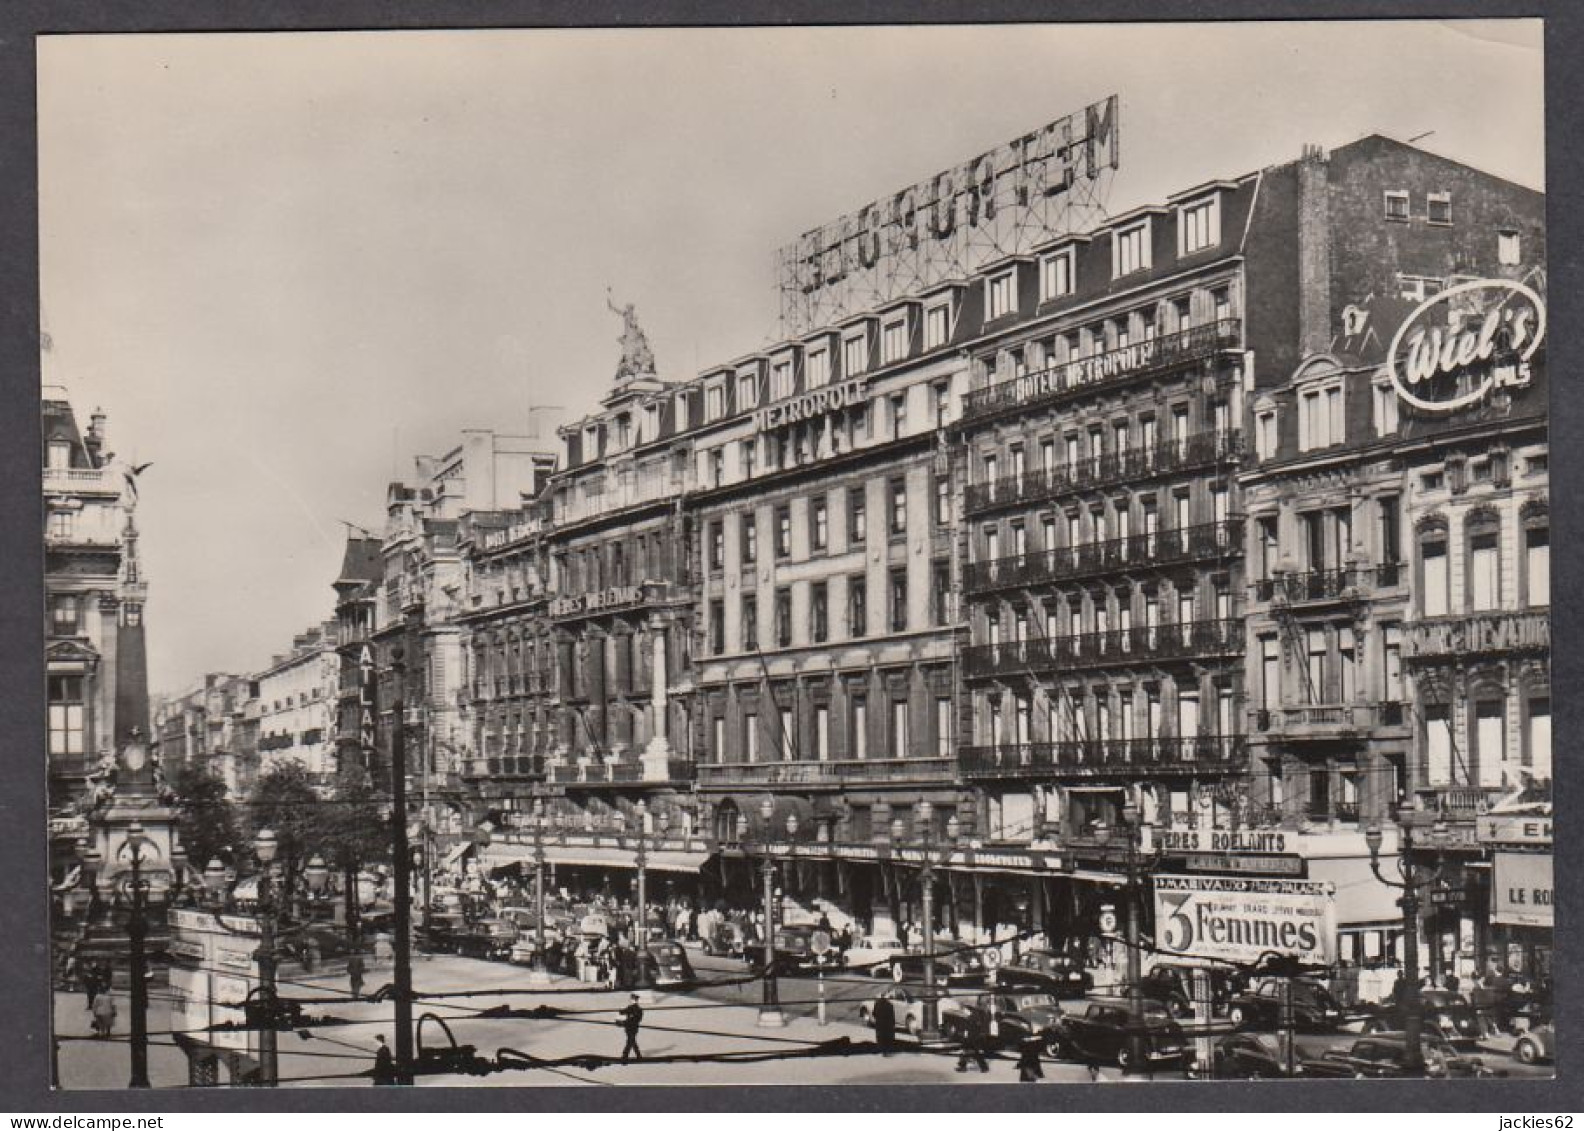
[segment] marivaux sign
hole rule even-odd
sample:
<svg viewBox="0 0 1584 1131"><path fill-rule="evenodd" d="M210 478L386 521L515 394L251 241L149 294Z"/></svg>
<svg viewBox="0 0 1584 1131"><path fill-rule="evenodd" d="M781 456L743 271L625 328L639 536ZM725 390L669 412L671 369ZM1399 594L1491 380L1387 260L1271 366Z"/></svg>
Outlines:
<svg viewBox="0 0 1584 1131"><path fill-rule="evenodd" d="M830 386L816 389L760 409L754 414L756 429L763 432L785 425L822 416L864 402L867 382L862 378L853 378Z"/></svg>
<svg viewBox="0 0 1584 1131"><path fill-rule="evenodd" d="M1336 957L1336 916L1332 885L1322 881L1157 875L1153 877L1157 951L1162 957L1253 962L1270 951L1313 964L1330 964Z"/></svg>
<svg viewBox="0 0 1584 1131"><path fill-rule="evenodd" d="M1416 408L1429 413L1445 413L1476 404L1500 387L1527 387L1531 378L1529 362L1545 336L1546 312L1540 296L1526 285L1510 280L1488 279L1467 282L1450 287L1421 304L1406 318L1393 337L1387 356L1388 372L1399 397Z"/></svg>

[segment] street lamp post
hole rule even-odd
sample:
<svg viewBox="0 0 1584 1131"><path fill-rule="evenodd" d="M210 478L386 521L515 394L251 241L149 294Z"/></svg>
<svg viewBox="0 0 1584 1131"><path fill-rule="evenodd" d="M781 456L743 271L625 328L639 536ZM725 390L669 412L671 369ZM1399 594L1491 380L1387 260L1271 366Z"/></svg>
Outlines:
<svg viewBox="0 0 1584 1131"><path fill-rule="evenodd" d="M1142 875L1141 840L1144 827L1137 805L1130 798L1123 808L1123 822L1126 839L1123 846L1127 896L1125 930L1126 970L1131 1034L1128 1041L1129 1067L1137 1069L1145 1065L1143 1038L1144 1006L1141 966L1141 925ZM1110 827L1102 821L1095 829L1096 840L1103 849L1110 841Z"/></svg>
<svg viewBox="0 0 1584 1131"><path fill-rule="evenodd" d="M765 924L763 946L764 978L762 1003L758 1023L762 1027L783 1027L786 1021L779 1002L774 953L775 915L774 885L775 873L771 825L775 812L774 801L768 796L761 805L761 812L764 841L764 857L762 871L764 890L764 912ZM797 826L795 814L788 817L789 836L795 835Z"/></svg>
<svg viewBox="0 0 1584 1131"><path fill-rule="evenodd" d="M925 988L922 1006L921 1036L932 1039L938 1032L938 1006L935 962L936 952L936 937L934 903L934 855L936 847L935 835L934 808L931 802L923 799L916 808L916 829L921 845L921 861L920 876L923 925L924 971ZM947 822L946 835L948 853L961 832L958 819L954 814ZM898 818L893 821L891 828L893 843L899 845L905 832L902 820Z"/></svg>
<svg viewBox="0 0 1584 1131"><path fill-rule="evenodd" d="M1403 911L1404 986L1403 1000L1399 1004L1403 1017L1405 1044L1404 1066L1411 1074L1424 1071L1422 1038L1423 1022L1423 1002L1419 987L1418 926L1422 890L1436 883L1440 877L1440 867L1422 875L1412 860L1416 810L1407 810L1400 818L1401 838L1397 869L1401 880L1391 880L1382 874L1379 856L1384 837L1379 823L1371 823L1365 834L1372 870L1379 882L1403 892L1397 903ZM1447 826L1444 820L1437 819L1432 823L1431 840L1436 849L1444 848L1447 836Z"/></svg>
<svg viewBox="0 0 1584 1131"><path fill-rule="evenodd" d="M530 977L530 984L541 986L549 983L550 978L545 959L545 939L544 930L545 908L545 870L544 833L546 818L542 799L535 799L531 820L534 838L535 880L535 965Z"/></svg>
<svg viewBox="0 0 1584 1131"><path fill-rule="evenodd" d="M647 870L647 852L648 833L647 828L648 808L644 800L640 799L636 804L634 819L637 837L636 861L637 903L637 923L634 930L634 939L637 965L635 989L641 994L647 995L650 989L648 967ZM667 818L662 811L658 819L663 822Z"/></svg>
<svg viewBox="0 0 1584 1131"><path fill-rule="evenodd" d="M276 893L274 889L273 869L278 849L278 838L271 829L262 829L256 835L254 844L255 854L261 866L258 882L258 921L261 941L255 956L258 965L260 994L265 1015L260 1034L260 1082L264 1087L278 1086L276 964L275 941Z"/></svg>

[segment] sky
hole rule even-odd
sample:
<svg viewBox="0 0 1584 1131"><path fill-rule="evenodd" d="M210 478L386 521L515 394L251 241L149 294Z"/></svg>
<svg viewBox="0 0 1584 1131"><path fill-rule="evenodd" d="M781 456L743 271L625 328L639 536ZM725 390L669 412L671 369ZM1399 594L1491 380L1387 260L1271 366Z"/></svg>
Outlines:
<svg viewBox="0 0 1584 1131"><path fill-rule="evenodd" d="M555 422L590 412L614 375L621 321L606 308L606 288L636 307L664 379L681 380L775 341L779 309L773 252L805 230L1115 92L1121 98L1121 161L1106 205L1116 213L1196 184L1294 159L1305 142L1335 147L1379 131L1535 188L1545 187L1540 21L1354 22L892 28L424 32L69 36L39 40L40 264L44 385L62 387L80 414L103 407L112 451L153 465L139 480L152 690L179 693L210 671L255 672L305 628L330 617L347 522L380 530L388 482L411 474L413 455L444 453L467 427L541 436L553 451Z"/></svg>

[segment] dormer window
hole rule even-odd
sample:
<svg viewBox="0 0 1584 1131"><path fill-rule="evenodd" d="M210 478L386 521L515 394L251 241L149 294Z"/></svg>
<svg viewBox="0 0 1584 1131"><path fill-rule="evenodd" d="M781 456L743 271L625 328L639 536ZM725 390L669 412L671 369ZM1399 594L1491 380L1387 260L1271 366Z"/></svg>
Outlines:
<svg viewBox="0 0 1584 1131"><path fill-rule="evenodd" d="M677 395L675 402L676 416L676 431L683 431L690 427L691 423L690 418L687 393Z"/></svg>
<svg viewBox="0 0 1584 1131"><path fill-rule="evenodd" d="M1311 451L1341 443L1345 440L1344 391L1341 376L1301 389L1298 398L1299 420L1299 451Z"/></svg>
<svg viewBox="0 0 1584 1131"><path fill-rule="evenodd" d="M1218 194L1182 204L1178 210L1178 256L1188 256L1220 244L1220 199Z"/></svg>
<svg viewBox="0 0 1584 1131"><path fill-rule="evenodd" d="M632 446L631 419L629 415L624 413L618 416L616 420L617 432L617 444L618 450L626 450Z"/></svg>
<svg viewBox="0 0 1584 1131"><path fill-rule="evenodd" d="M904 359L908 352L907 318L903 316L887 322L883 326L881 347L882 357L882 364L890 364Z"/></svg>
<svg viewBox="0 0 1584 1131"><path fill-rule="evenodd" d="M584 432L584 449L583 453L585 461L593 461L598 459L600 455L600 430L598 424L586 426Z"/></svg>
<svg viewBox="0 0 1584 1131"><path fill-rule="evenodd" d="M986 279L986 306L989 319L993 320L1013 313L1016 308L1016 281L1015 270L1009 269Z"/></svg>
<svg viewBox="0 0 1584 1131"><path fill-rule="evenodd" d="M926 310L924 316L924 349L936 349L946 345L950 338L951 309L949 303L943 302Z"/></svg>
<svg viewBox="0 0 1584 1131"><path fill-rule="evenodd" d="M849 377L865 372L868 366L868 345L866 332L860 329L843 337L843 375Z"/></svg>
<svg viewBox="0 0 1584 1131"><path fill-rule="evenodd" d="M1152 265L1150 238L1150 221L1146 219L1114 231L1112 238L1113 279L1138 271L1149 269Z"/></svg>
<svg viewBox="0 0 1584 1131"><path fill-rule="evenodd" d="M790 357L773 363L771 375L771 401L778 401L791 396L793 391L793 366Z"/></svg>
<svg viewBox="0 0 1584 1131"><path fill-rule="evenodd" d="M822 346L809 351L806 361L806 383L808 388L818 388L828 384L831 377L831 361L829 347Z"/></svg>
<svg viewBox="0 0 1584 1131"><path fill-rule="evenodd" d="M1040 300L1043 302L1075 293L1075 249L1069 248L1043 256L1040 261Z"/></svg>
<svg viewBox="0 0 1584 1131"><path fill-rule="evenodd" d="M725 389L723 384L717 383L708 387L706 391L706 421L713 421L721 419L725 413Z"/></svg>
<svg viewBox="0 0 1584 1131"><path fill-rule="evenodd" d="M1498 263L1503 266L1517 266L1520 262L1520 237L1518 231L1513 229L1506 229L1498 232Z"/></svg>
<svg viewBox="0 0 1584 1131"><path fill-rule="evenodd" d="M655 440L659 436L661 427L660 405L656 404L645 405L642 430L639 439L641 443Z"/></svg>
<svg viewBox="0 0 1584 1131"><path fill-rule="evenodd" d="M69 441L61 440L51 440L47 448L47 467L52 470L64 470L70 468L71 450L71 445Z"/></svg>

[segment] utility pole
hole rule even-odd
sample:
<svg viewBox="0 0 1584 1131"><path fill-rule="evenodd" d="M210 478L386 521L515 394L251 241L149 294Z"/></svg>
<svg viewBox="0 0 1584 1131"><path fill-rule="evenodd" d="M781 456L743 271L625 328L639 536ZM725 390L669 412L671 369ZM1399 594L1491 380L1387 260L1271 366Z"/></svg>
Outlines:
<svg viewBox="0 0 1584 1131"><path fill-rule="evenodd" d="M411 963L411 861L407 827L404 695L405 668L403 650L398 647L393 654L393 671L396 687L393 704L391 753L392 771L392 822L394 873L394 953L395 1027L394 1058L397 1084L410 1086L414 1084Z"/></svg>
<svg viewBox="0 0 1584 1131"><path fill-rule="evenodd" d="M129 1088L150 1088L148 1075L147 992L146 936L147 930L145 885L141 873L143 858L140 844L134 844L131 855L131 912L128 926L129 948L131 1015L130 1055L131 1065Z"/></svg>

